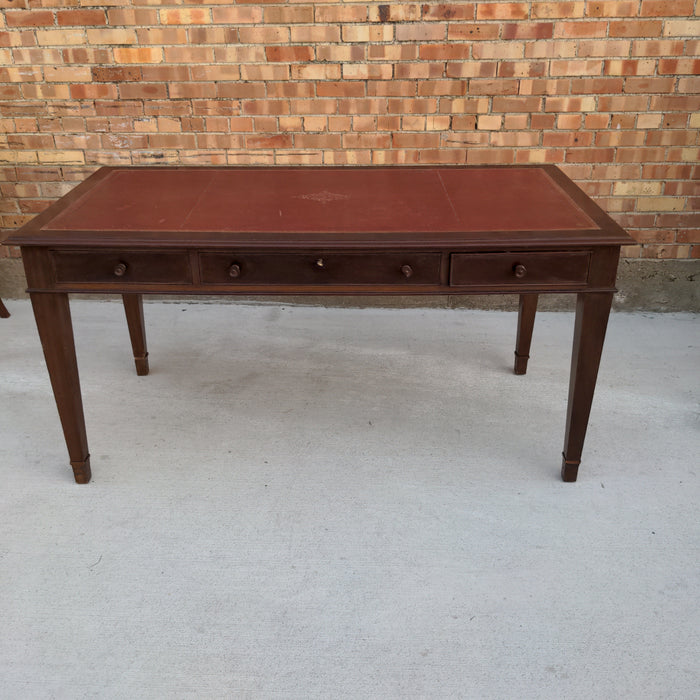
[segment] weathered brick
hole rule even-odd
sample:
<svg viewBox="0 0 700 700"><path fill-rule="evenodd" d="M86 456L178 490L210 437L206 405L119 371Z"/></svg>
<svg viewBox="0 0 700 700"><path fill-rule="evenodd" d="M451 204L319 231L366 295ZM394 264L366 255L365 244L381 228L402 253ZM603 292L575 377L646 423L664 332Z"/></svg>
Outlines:
<svg viewBox="0 0 700 700"><path fill-rule="evenodd" d="M476 13L477 20L510 19L527 19L529 12L529 4L526 2L501 2L497 3L491 2L481 2L477 4Z"/></svg>
<svg viewBox="0 0 700 700"><path fill-rule="evenodd" d="M548 2L532 2L531 18L537 18L541 19L548 18L565 18L570 19L583 17L584 13L584 2L581 0L570 2L571 1Z"/></svg>
<svg viewBox="0 0 700 700"><path fill-rule="evenodd" d="M475 3L467 2L463 3L444 4L424 4L421 9L421 15L424 20L447 20L451 21L472 20L476 18L475 11L476 7ZM390 15L389 19L383 21L393 21Z"/></svg>
<svg viewBox="0 0 700 700"><path fill-rule="evenodd" d="M550 22L521 22L517 23L511 23L503 25L502 36L503 40L524 39L551 39L553 36L554 24Z"/></svg>
<svg viewBox="0 0 700 700"><path fill-rule="evenodd" d="M269 46L265 49L267 61L276 62L306 62L314 60L314 51L312 46L291 46L287 47L279 46Z"/></svg>
<svg viewBox="0 0 700 700"><path fill-rule="evenodd" d="M314 20L314 9L312 5L273 5L271 6L266 6L263 11L263 15L265 23L272 24L283 24L312 23Z"/></svg>
<svg viewBox="0 0 700 700"><path fill-rule="evenodd" d="M394 31L393 26L389 25L347 25L342 27L342 31L341 35L344 42L385 42L393 40Z"/></svg>
<svg viewBox="0 0 700 700"><path fill-rule="evenodd" d="M656 37L661 36L662 22L657 20L626 20L624 21L611 21L609 24L609 37ZM664 29L664 35L667 35Z"/></svg>
<svg viewBox="0 0 700 700"><path fill-rule="evenodd" d="M47 82L89 82L92 78L90 67L86 66L47 66L44 70L44 77Z"/></svg>
<svg viewBox="0 0 700 700"><path fill-rule="evenodd" d="M122 63L157 63L163 61L163 53L161 48L150 47L152 48L117 48L113 49L115 61Z"/></svg>
<svg viewBox="0 0 700 700"><path fill-rule="evenodd" d="M290 41L290 29L287 27L263 26L261 27L241 27L239 30L240 41L243 43L285 43Z"/></svg>
<svg viewBox="0 0 700 700"><path fill-rule="evenodd" d="M58 26L89 26L106 25L107 21L105 11L96 9L92 10L88 9L80 9L76 10L59 10L56 14Z"/></svg>
<svg viewBox="0 0 700 700"><path fill-rule="evenodd" d="M209 24L212 20L211 10L207 8L198 8L194 9L160 9L160 20L162 24L182 24L186 25L199 24Z"/></svg>
<svg viewBox="0 0 700 700"><path fill-rule="evenodd" d="M592 17L637 17L639 8L639 0L598 0L594 1L588 0L586 8L586 15Z"/></svg>
<svg viewBox="0 0 700 700"><path fill-rule="evenodd" d="M396 27L396 37L397 41L440 41L445 39L446 35L447 25L442 23L429 23L425 24L419 23L414 24L401 24Z"/></svg>
<svg viewBox="0 0 700 700"><path fill-rule="evenodd" d="M316 94L320 97L361 97L365 96L365 85L359 82L333 81L316 82Z"/></svg>
<svg viewBox="0 0 700 700"><path fill-rule="evenodd" d="M79 29L53 29L51 30L36 30L36 37L37 43L42 46L55 46L78 45L83 45L86 39L85 32Z"/></svg>
<svg viewBox="0 0 700 700"><path fill-rule="evenodd" d="M675 36L697 38L700 34L700 19L694 19L692 20L668 20L664 22L663 32L663 36Z"/></svg>
<svg viewBox="0 0 700 700"><path fill-rule="evenodd" d="M644 17L653 16L659 17L672 16L689 16L693 14L694 0L642 0L641 7L640 16Z"/></svg>
<svg viewBox="0 0 700 700"><path fill-rule="evenodd" d="M497 130L501 128L502 119L502 115L479 115L477 121L477 129L482 130Z"/></svg>
<svg viewBox="0 0 700 700"><path fill-rule="evenodd" d="M136 32L132 29L87 29L87 39L90 44L114 44L118 45L133 44L137 42L137 37Z"/></svg>
<svg viewBox="0 0 700 700"><path fill-rule="evenodd" d="M450 41L469 40L473 41L478 40L494 40L498 38L499 34L499 24L486 24L452 23L448 25L447 37Z"/></svg>
<svg viewBox="0 0 700 700"><path fill-rule="evenodd" d="M608 32L608 27L609 23L606 21L587 21L583 22L577 21L557 21L554 25L554 38L568 38L572 39L579 38L585 38L606 37Z"/></svg>
<svg viewBox="0 0 700 700"><path fill-rule="evenodd" d="M227 24L258 24L263 20L262 8L251 6L239 6L229 7L218 7L212 8L212 18L214 23Z"/></svg>
<svg viewBox="0 0 700 700"><path fill-rule="evenodd" d="M142 46L166 44L174 45L188 43L188 38L193 43L198 43L196 39L198 30L203 29L214 29L210 27L200 28L193 27L188 30L181 26L170 26L166 27L154 27L138 28L136 31L137 39L137 43ZM205 43L212 43L210 40Z"/></svg>
<svg viewBox="0 0 700 700"><path fill-rule="evenodd" d="M332 23L361 22L366 21L368 17L368 11L366 6L358 5L318 5L315 9L315 22L321 24Z"/></svg>
<svg viewBox="0 0 700 700"><path fill-rule="evenodd" d="M54 24L54 13L48 10L7 10L5 14L6 23L8 27L29 27L50 26Z"/></svg>

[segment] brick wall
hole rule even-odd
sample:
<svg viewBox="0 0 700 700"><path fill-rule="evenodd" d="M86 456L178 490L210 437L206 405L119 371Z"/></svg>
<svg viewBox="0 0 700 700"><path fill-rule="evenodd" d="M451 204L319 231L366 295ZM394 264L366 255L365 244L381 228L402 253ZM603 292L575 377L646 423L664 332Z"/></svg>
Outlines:
<svg viewBox="0 0 700 700"><path fill-rule="evenodd" d="M102 164L420 164L557 163L641 243L623 251L629 257L700 258L700 230L697 217L700 140L700 0L584 0L537 2L374 3L367 0L318 2L267 0L224 2L133 0L0 0L0 226L10 229L22 224Z"/></svg>

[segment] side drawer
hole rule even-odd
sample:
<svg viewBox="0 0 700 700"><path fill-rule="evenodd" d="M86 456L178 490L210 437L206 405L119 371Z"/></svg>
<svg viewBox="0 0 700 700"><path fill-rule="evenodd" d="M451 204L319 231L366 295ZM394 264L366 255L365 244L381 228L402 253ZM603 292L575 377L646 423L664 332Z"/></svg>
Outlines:
<svg viewBox="0 0 700 700"><path fill-rule="evenodd" d="M200 253L199 258L201 279L203 284L250 285L350 285L439 285L441 253L326 253L320 252L279 254L275 253L234 253Z"/></svg>
<svg viewBox="0 0 700 700"><path fill-rule="evenodd" d="M590 258L590 251L574 251L572 252L528 252L524 253L512 252L481 254L457 253L451 254L450 273L450 286L496 287L561 286L581 286L587 282Z"/></svg>
<svg viewBox="0 0 700 700"><path fill-rule="evenodd" d="M52 252L56 279L56 283L94 283L117 284L142 283L192 283L192 275L189 257L186 252L155 252L126 250L92 251L69 251L57 250Z"/></svg>

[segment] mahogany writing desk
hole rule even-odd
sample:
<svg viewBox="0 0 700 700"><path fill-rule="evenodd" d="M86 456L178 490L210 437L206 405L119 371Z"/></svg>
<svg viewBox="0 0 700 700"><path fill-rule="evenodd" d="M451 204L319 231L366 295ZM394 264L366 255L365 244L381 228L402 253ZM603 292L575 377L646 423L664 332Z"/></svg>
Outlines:
<svg viewBox="0 0 700 700"><path fill-rule="evenodd" d="M88 483L91 473L68 297L69 293L122 293L137 371L141 376L148 373L142 294L428 294L519 293L520 301L514 372L525 374L538 294L557 292L578 294L562 471L564 481L576 481L613 293L620 247L634 241L555 166L508 166L504 167L252 168L205 168L181 167L103 168L10 237L7 242L21 247L31 299L76 482Z"/></svg>

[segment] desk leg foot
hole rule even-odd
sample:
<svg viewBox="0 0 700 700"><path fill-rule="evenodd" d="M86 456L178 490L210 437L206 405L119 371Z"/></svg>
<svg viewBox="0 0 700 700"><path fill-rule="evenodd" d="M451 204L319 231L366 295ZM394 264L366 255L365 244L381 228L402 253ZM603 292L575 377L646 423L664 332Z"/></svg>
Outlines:
<svg viewBox="0 0 700 700"><path fill-rule="evenodd" d="M515 353L514 373L517 375L522 375L526 374L527 367L538 300L538 294L521 294L519 300L518 326Z"/></svg>
<svg viewBox="0 0 700 700"><path fill-rule="evenodd" d="M562 460L561 477L564 482L576 482L577 478L580 461L567 461L566 457L562 454Z"/></svg>
<svg viewBox="0 0 700 700"><path fill-rule="evenodd" d="M89 455L72 326L68 297L66 293L31 293L30 297L52 387L76 483L87 483L90 479Z"/></svg>
<svg viewBox="0 0 700 700"><path fill-rule="evenodd" d="M144 376L149 374L148 354L147 350L142 295L138 294L123 294L122 296L133 353L136 370L138 376Z"/></svg>
<svg viewBox="0 0 700 700"><path fill-rule="evenodd" d="M10 314L1 299L0 300L0 318L6 318L10 317Z"/></svg>
<svg viewBox="0 0 700 700"><path fill-rule="evenodd" d="M578 293L572 357L564 448L564 463L562 469L562 478L566 481L575 481L582 453L597 377L613 295L606 291L603 293Z"/></svg>
<svg viewBox="0 0 700 700"><path fill-rule="evenodd" d="M71 462L71 466L73 470L75 482L79 484L87 484L91 479L90 457L88 455L82 462Z"/></svg>

